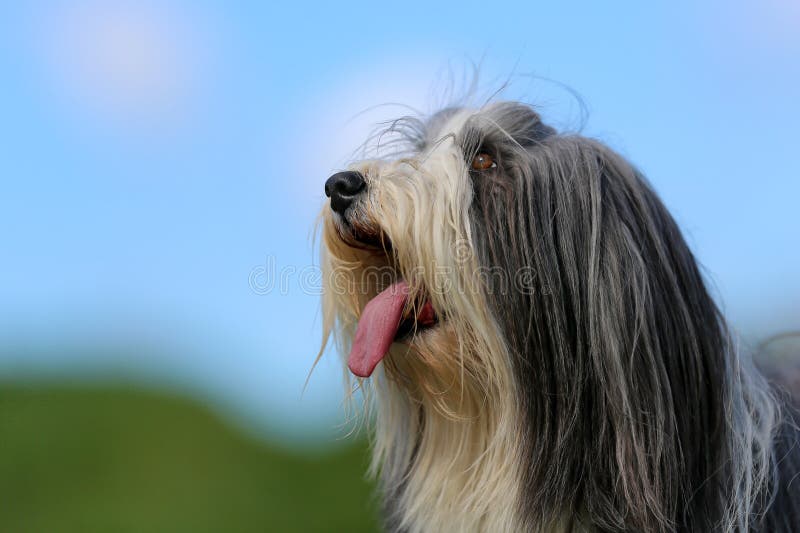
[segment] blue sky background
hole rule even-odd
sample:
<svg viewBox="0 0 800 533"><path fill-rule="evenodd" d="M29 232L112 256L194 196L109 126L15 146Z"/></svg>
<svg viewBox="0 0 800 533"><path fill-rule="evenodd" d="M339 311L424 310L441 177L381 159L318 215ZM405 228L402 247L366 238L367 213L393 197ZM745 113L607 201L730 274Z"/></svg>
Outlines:
<svg viewBox="0 0 800 533"><path fill-rule="evenodd" d="M371 124L407 111L389 105L358 114L376 104L399 102L430 112L443 102L449 70L468 73L470 61L482 63L482 88L488 92L514 73L507 96L531 100L554 125L576 127L580 109L568 91L542 79L556 80L580 94L590 112L584 133L603 139L631 159L647 174L684 229L733 324L751 339L800 326L799 150L800 92L800 5L793 0L759 2L608 2L308 3L222 2L6 2L0 9L0 369L11 378L83 379L108 376L181 388L203 397L225 412L282 437L328 439L342 433L340 367L333 353L325 358L302 396L302 386L319 344L318 294L302 288L315 257L310 233L324 200L322 185L362 141ZM284 289L258 295L248 280L271 263L276 272L294 269Z"/></svg>

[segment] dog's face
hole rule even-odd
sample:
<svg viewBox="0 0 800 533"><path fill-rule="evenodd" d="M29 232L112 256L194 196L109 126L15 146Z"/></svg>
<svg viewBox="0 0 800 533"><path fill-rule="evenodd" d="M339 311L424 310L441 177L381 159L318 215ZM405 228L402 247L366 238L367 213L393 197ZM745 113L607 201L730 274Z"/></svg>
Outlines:
<svg viewBox="0 0 800 533"><path fill-rule="evenodd" d="M553 133L530 107L516 104L498 104L481 110L445 109L424 122L394 124L405 133L405 157L364 160L331 177L324 187L331 204L323 209L327 310L334 319L344 353L349 353L348 366L354 375L368 378L382 361L385 375L410 390L433 395L446 410L452 409L442 397L454 390L463 401L465 388L484 398L485 388L508 384L508 358L487 298L492 293L501 298L512 290L528 290L524 276L531 273L506 272L485 253L497 239L508 242L508 231L493 235L506 221L490 220L512 209L513 192L527 176L514 167L526 159L521 155Z"/></svg>

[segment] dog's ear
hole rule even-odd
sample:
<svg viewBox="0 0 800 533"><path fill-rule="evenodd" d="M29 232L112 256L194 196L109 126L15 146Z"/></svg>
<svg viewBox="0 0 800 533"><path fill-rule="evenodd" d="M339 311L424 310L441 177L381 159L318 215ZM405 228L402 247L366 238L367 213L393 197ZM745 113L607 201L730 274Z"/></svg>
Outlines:
<svg viewBox="0 0 800 533"><path fill-rule="evenodd" d="M713 468L725 459L711 456L724 448L723 435L727 371L726 367L727 335L722 319L705 286L696 262L675 222L642 175L621 157L599 144L587 141L587 149L596 156L596 165L586 166L589 236L585 244L585 285L580 294L573 295L574 308L582 310L577 329L591 366L593 416L603 417L596 427L606 448L597 452L613 457L612 472L626 512L637 516L642 528L691 512L698 503L691 501L703 483L720 483Z"/></svg>
<svg viewBox="0 0 800 533"><path fill-rule="evenodd" d="M554 136L531 148L516 152L498 180L476 187L475 234L481 263L505 271L507 286L488 286L487 297L510 350L530 427L530 458L525 476L532 507L563 509L580 500L596 521L609 525L636 524L640 530L657 530L683 512L692 512L690 500L704 483L718 483L713 470L724 458L710 456L722 449L727 334L690 251L673 219L641 174L624 159L600 143L582 137ZM518 274L525 271L524 290L520 290Z"/></svg>

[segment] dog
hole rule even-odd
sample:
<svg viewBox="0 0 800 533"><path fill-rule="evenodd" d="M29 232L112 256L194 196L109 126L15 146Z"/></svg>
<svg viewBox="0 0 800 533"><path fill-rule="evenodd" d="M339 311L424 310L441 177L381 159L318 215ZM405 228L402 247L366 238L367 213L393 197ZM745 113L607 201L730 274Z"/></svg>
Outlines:
<svg viewBox="0 0 800 533"><path fill-rule="evenodd" d="M405 117L391 123L374 137L385 139L382 156L364 158L326 180L325 193L330 200L321 213L324 336L334 340L366 402L371 429L372 470L378 477L387 531L429 532L614 531L637 532L688 531L800 531L800 469L800 449L791 407L737 346L675 221L641 173L610 147L582 135L561 133L543 122L534 107L518 102L493 102L477 108L449 107L425 119Z"/></svg>

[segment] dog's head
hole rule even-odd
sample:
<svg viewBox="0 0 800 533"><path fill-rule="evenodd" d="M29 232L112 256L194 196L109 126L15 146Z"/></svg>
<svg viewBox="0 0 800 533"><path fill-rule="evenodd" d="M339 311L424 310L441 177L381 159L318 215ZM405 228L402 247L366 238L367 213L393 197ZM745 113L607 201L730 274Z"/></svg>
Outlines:
<svg viewBox="0 0 800 533"><path fill-rule="evenodd" d="M515 199L528 174L526 153L554 134L530 107L516 104L497 104L478 111L454 108L443 110L426 121L407 119L393 123L385 134L400 132L404 144L402 156L361 161L327 179L324 190L331 202L323 211L327 309L332 313L353 375L368 378L382 361L384 375L416 393L432 395L443 408L447 391L454 391L463 400L465 387L476 397L483 397L487 387L512 387L505 344L488 298L496 298L499 304L511 290L536 291L530 270L506 272L508 266L485 254L505 254L510 247L528 247L530 243L517 243L513 233Z"/></svg>
<svg viewBox="0 0 800 533"><path fill-rule="evenodd" d="M724 324L675 222L640 173L619 155L595 140L555 132L530 106L516 103L496 103L479 109L447 108L425 121L406 119L392 124L384 134L400 133L404 146L401 154L358 162L327 180L325 191L331 202L322 210L326 330L335 334L353 375L373 378L384 423L380 456L398 470L389 474L406 495L416 492L415 509L424 508L423 498L440 498L446 490L471 494L469 515L475 521L503 503L502 491L524 493L507 514L525 514L524 523L552 524L566 514L582 514L601 527L635 526L643 531L682 522L698 510L721 518L732 497L720 492L733 475L725 465L743 461L765 468L765 454L753 460L752 449L764 443L737 441L726 428L735 411L769 411L769 402L745 397ZM456 481L441 481L439 489L431 488L435 456L456 449L463 468Z"/></svg>

